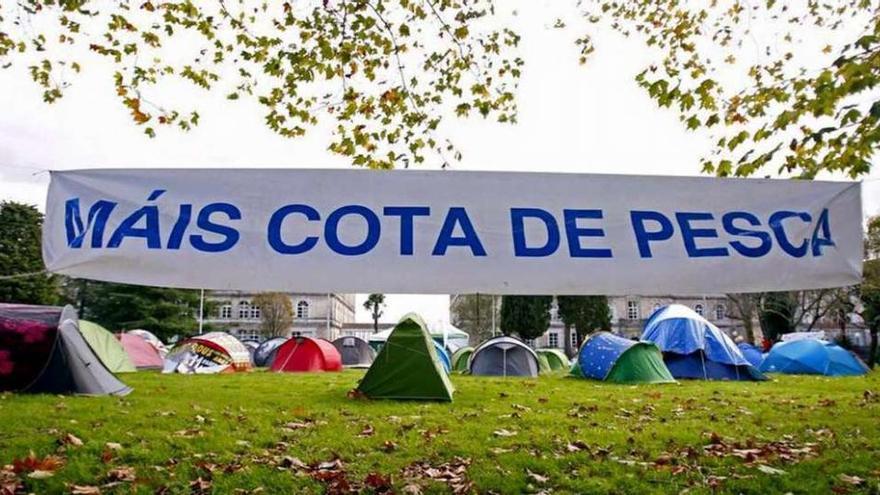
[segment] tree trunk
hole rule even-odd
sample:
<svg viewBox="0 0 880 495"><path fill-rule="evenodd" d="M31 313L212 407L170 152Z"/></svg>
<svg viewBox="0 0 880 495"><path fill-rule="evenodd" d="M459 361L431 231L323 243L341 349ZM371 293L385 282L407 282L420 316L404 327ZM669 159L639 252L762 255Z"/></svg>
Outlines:
<svg viewBox="0 0 880 495"><path fill-rule="evenodd" d="M378 333L378 322L379 316L375 311L374 309L373 316L373 320L374 326L373 324L374 332L374 333Z"/></svg>
<svg viewBox="0 0 880 495"><path fill-rule="evenodd" d="M564 340L564 344L565 354L570 358L572 357L574 352L572 348L571 341L571 327L567 322L564 326L564 334L563 336Z"/></svg>

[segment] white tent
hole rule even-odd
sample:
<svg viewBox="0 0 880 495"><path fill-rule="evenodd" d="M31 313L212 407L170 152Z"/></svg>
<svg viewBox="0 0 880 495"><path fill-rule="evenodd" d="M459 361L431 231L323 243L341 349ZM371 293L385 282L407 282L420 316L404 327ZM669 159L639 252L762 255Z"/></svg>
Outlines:
<svg viewBox="0 0 880 495"><path fill-rule="evenodd" d="M469 345L469 335L448 322L435 322L437 323L428 325L429 332L432 338L445 347L450 350L450 354L460 348ZM370 335L368 341L371 347L378 349L386 342L393 329L389 329Z"/></svg>

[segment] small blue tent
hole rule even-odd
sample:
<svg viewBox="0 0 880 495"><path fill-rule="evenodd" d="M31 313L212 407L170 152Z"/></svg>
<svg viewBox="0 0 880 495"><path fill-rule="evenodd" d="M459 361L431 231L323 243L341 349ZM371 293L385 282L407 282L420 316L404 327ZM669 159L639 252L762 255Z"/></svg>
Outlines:
<svg viewBox="0 0 880 495"><path fill-rule="evenodd" d="M600 332L590 336L583 344L578 355L578 364L581 376L598 380L620 383L671 383L676 382L664 363L662 355L657 346L649 342L638 342L616 336L607 332Z"/></svg>
<svg viewBox="0 0 880 495"><path fill-rule="evenodd" d="M447 374L451 372L451 360L448 353L441 344L436 341L432 339L436 351L439 359L443 367Z"/></svg>
<svg viewBox="0 0 880 495"><path fill-rule="evenodd" d="M730 338L714 325L688 307L676 304L672 304L658 309L647 321L641 340L654 342L663 353L665 363L675 378L682 378L724 380L762 380L766 379L744 356Z"/></svg>
<svg viewBox="0 0 880 495"><path fill-rule="evenodd" d="M835 344L829 342L811 339L803 339L775 344L761 366L761 371L772 373L801 374L816 374L828 376L848 376L863 375L870 371L868 367L852 353Z"/></svg>
<svg viewBox="0 0 880 495"><path fill-rule="evenodd" d="M757 368L759 368L763 360L763 354L758 348L753 345L744 342L737 345L743 355L751 364Z"/></svg>

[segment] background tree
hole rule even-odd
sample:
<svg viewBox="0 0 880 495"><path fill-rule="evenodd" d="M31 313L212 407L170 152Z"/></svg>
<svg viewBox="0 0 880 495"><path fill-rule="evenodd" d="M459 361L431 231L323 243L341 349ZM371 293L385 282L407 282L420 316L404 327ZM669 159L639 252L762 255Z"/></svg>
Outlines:
<svg viewBox="0 0 880 495"><path fill-rule="evenodd" d="M869 331L870 337L868 357L868 365L874 368L878 359L878 331L880 331L880 216L874 216L868 220L865 243L867 260L863 267L863 280L858 293L862 306L862 318Z"/></svg>
<svg viewBox="0 0 880 495"><path fill-rule="evenodd" d="M611 315L606 296L557 296L557 314L563 322L565 329L565 351L568 356L573 356L578 349L573 349L570 336L570 328L575 327L577 336L577 348L582 343L585 336L597 330L611 330Z"/></svg>
<svg viewBox="0 0 880 495"><path fill-rule="evenodd" d="M89 303L80 315L86 319L94 320L114 332L141 328L151 331L165 341L174 336L187 336L196 333L198 326L199 292L194 290L173 289L98 282L90 282L88 286L89 294ZM204 313L209 314L211 309L207 306Z"/></svg>
<svg viewBox="0 0 880 495"><path fill-rule="evenodd" d="M494 14L492 0L457 2L446 0L347 0L296 2L241 0L234 2L77 1L29 0L0 5L0 67L23 65L43 91L43 100L50 103L59 99L81 70L102 71L114 86L114 93L146 134L153 137L161 126L188 130L200 122L200 113L187 106L191 99L175 97L181 82L201 90L222 92L229 100L250 99L262 106L268 126L283 137L299 137L323 120L334 129L328 150L348 157L353 164L383 169L421 163L429 152L445 163L459 154L437 131L444 116L476 114L503 122L516 121L514 93L523 61L514 54L520 36L486 19Z"/></svg>
<svg viewBox="0 0 880 495"><path fill-rule="evenodd" d="M506 335L516 334L523 339L527 340L536 339L545 333L549 327L551 317L550 312L553 296L502 296L500 319L501 331Z"/></svg>
<svg viewBox="0 0 880 495"><path fill-rule="evenodd" d="M792 323L795 311L796 303L791 292L773 292L765 294L764 303L761 309L760 318L762 330L764 337L772 343L778 341L782 335L793 332L796 328Z"/></svg>
<svg viewBox="0 0 880 495"><path fill-rule="evenodd" d="M264 292L256 295L252 301L253 305L260 308L261 328L264 336L268 338L281 336L285 336L288 330L293 324L293 306L289 296L283 293L277 292Z"/></svg>
<svg viewBox="0 0 880 495"><path fill-rule="evenodd" d="M57 278L47 274L41 274L17 278L5 279L1 277L39 272L45 269L41 252L41 232L43 216L34 206L13 202L5 201L0 203L0 302L6 302L30 304L56 304L59 300Z"/></svg>
<svg viewBox="0 0 880 495"><path fill-rule="evenodd" d="M363 306L366 309L371 312L371 318L373 321L373 329L374 333L378 333L378 326L379 320L383 314L383 309L385 305L385 294L378 294L374 293L369 295Z"/></svg>
<svg viewBox="0 0 880 495"><path fill-rule="evenodd" d="M466 332L471 336L472 342L481 342L492 337L494 330L492 326L493 320L493 310L496 318L500 318L495 296L483 294L460 294L453 297L451 302L452 324Z"/></svg>
<svg viewBox="0 0 880 495"><path fill-rule="evenodd" d="M635 79L660 106L673 108L688 129L710 129L718 140L712 154L703 160L704 170L715 174L747 176L762 171L812 178L822 171L839 171L854 177L868 172L880 138L877 128L880 121L880 9L875 1L851 0L836 2L782 2L777 0L697 2L681 2L677 0L592 0L586 3L588 19L640 40L650 47L653 57ZM577 40L582 49L581 63L594 48L589 35Z"/></svg>

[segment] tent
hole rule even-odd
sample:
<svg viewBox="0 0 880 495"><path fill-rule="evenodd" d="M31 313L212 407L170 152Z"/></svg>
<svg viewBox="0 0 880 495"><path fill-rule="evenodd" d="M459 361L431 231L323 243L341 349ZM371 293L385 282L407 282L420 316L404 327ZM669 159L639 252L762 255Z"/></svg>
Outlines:
<svg viewBox="0 0 880 495"><path fill-rule="evenodd" d="M119 335L120 342L134 365L138 370L159 369L163 369L164 361L157 349L146 340L137 334L128 332Z"/></svg>
<svg viewBox="0 0 880 495"><path fill-rule="evenodd" d="M139 336L147 341L151 345L155 348L163 359L168 353L169 349L156 335L149 331L141 329L129 330L131 331L125 332Z"/></svg>
<svg viewBox="0 0 880 495"><path fill-rule="evenodd" d="M536 351L540 360L541 355L545 356L550 371L568 370L570 368L571 364L568 358L561 350L554 348L537 349Z"/></svg>
<svg viewBox="0 0 880 495"><path fill-rule="evenodd" d="M15 391L39 393L99 395L125 395L131 392L130 388L116 378L95 354L80 332L76 312L71 306L59 307L6 304L0 304L0 391Z"/></svg>
<svg viewBox="0 0 880 495"><path fill-rule="evenodd" d="M282 337L276 337L267 340L261 343L254 353L254 365L258 367L267 367L271 366L273 360L275 359L277 348L289 339Z"/></svg>
<svg viewBox="0 0 880 495"><path fill-rule="evenodd" d="M343 366L356 368L361 367L369 367L375 358L375 354L373 350L365 340L352 336L344 336L333 341L333 345L340 354Z"/></svg>
<svg viewBox="0 0 880 495"><path fill-rule="evenodd" d="M469 370L472 375L485 376L517 376L536 377L539 372L539 363L538 356L533 350L520 340L509 336L500 336L488 340L479 345L474 351L469 362Z"/></svg>
<svg viewBox="0 0 880 495"><path fill-rule="evenodd" d="M433 343L439 360L443 368L446 373L451 373L451 359L449 354L443 346L434 339Z"/></svg>
<svg viewBox="0 0 880 495"><path fill-rule="evenodd" d="M655 344L648 342L638 342L617 336L607 332L598 332L588 337L581 348L577 359L581 376L598 380L619 383L670 383L676 382L664 363L662 354Z"/></svg>
<svg viewBox="0 0 880 495"><path fill-rule="evenodd" d="M678 378L734 380L761 380L766 379L744 356L730 338L714 325L688 307L676 303L657 309L647 321L641 340L655 343L663 353L664 360L673 377Z"/></svg>
<svg viewBox="0 0 880 495"><path fill-rule="evenodd" d="M418 315L408 314L395 326L378 355L358 386L357 392L371 399L403 399L451 401L454 389L447 375L443 370L434 345L424 322Z"/></svg>
<svg viewBox="0 0 880 495"><path fill-rule="evenodd" d="M316 339L305 337L293 337L278 347L275 358L271 365L271 370L279 372L304 372L337 371L342 371L342 363L340 354L331 343L323 339Z"/></svg>
<svg viewBox="0 0 880 495"><path fill-rule="evenodd" d="M469 342L470 336L456 327L448 323L429 326L428 331L431 337L442 346L444 346L449 350L449 354L453 353L460 348L468 346ZM371 334L368 339L369 345L377 352L379 351L394 329L389 329L377 333Z"/></svg>
<svg viewBox="0 0 880 495"><path fill-rule="evenodd" d="M254 356L256 351L260 344L260 342L252 340L241 341L246 348L249 354L251 365L255 366Z"/></svg>
<svg viewBox="0 0 880 495"><path fill-rule="evenodd" d="M452 370L458 372L466 372L468 369L468 361L473 352L473 347L466 346L459 349L453 353L451 358Z"/></svg>
<svg viewBox="0 0 880 495"><path fill-rule="evenodd" d="M810 339L803 339L774 344L760 368L763 372L774 373L801 374L815 374L829 376L848 376L863 375L870 371L868 367L850 351L830 342Z"/></svg>
<svg viewBox="0 0 880 495"><path fill-rule="evenodd" d="M759 369L763 359L762 351L753 345L743 342L736 345L740 350L747 361L755 367Z"/></svg>
<svg viewBox="0 0 880 495"><path fill-rule="evenodd" d="M246 371L250 369L250 358L246 347L234 337L224 332L211 332L206 334L196 336L185 340L173 348L166 357L163 369L163 373L215 373L227 371Z"/></svg>
<svg viewBox="0 0 880 495"><path fill-rule="evenodd" d="M114 373L127 372L135 372L136 368L118 339L110 332L103 327L95 323L84 320L79 320L79 329L87 343L95 354L107 368L110 371Z"/></svg>

